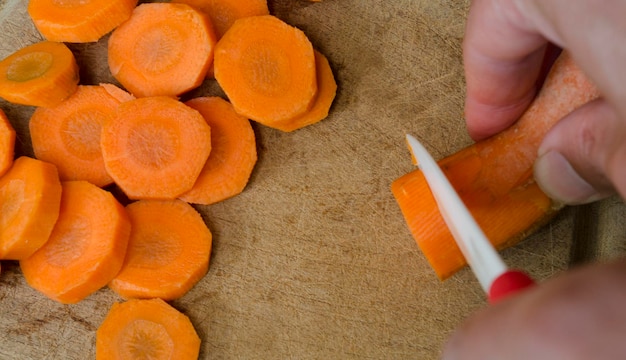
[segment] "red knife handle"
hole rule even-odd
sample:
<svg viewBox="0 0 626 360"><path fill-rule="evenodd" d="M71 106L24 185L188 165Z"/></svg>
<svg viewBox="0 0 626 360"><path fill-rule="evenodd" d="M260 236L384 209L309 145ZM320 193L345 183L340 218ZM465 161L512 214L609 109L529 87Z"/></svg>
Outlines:
<svg viewBox="0 0 626 360"><path fill-rule="evenodd" d="M495 303L510 295L511 295L521 290L535 285L535 281L525 273L517 270L509 270L504 273L495 279L491 285L488 295L488 299L491 304Z"/></svg>

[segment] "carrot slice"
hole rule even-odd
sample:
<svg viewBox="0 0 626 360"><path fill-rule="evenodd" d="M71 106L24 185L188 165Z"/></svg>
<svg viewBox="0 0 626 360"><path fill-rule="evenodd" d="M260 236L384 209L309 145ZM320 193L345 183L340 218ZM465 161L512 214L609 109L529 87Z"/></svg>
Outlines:
<svg viewBox="0 0 626 360"><path fill-rule="evenodd" d="M43 41L24 47L0 61L0 96L10 102L23 105L42 106L55 106L75 92L79 79L78 67L72 52L62 43Z"/></svg>
<svg viewBox="0 0 626 360"><path fill-rule="evenodd" d="M186 104L200 112L211 128L211 152L199 176L191 190L178 197L187 202L207 205L221 201L234 196L242 192L246 185L256 162L257 158L255 135L249 120L235 112L231 104L218 97L203 97L190 100Z"/></svg>
<svg viewBox="0 0 626 360"><path fill-rule="evenodd" d="M108 63L112 74L125 88L138 97L162 95L177 96L200 85L204 79L213 58L213 51L217 40L207 15L185 4L161 3L148 3L137 6L129 20L113 31L108 43Z"/></svg>
<svg viewBox="0 0 626 360"><path fill-rule="evenodd" d="M102 187L114 182L105 168L100 145L101 130L104 122L108 120L116 110L120 102L109 93L103 86L86 86L80 85L75 93L69 98L57 106L49 108L37 108L31 117L29 125L33 148L36 158L55 164L58 169L61 180L85 180Z"/></svg>
<svg viewBox="0 0 626 360"><path fill-rule="evenodd" d="M208 15L215 30L218 38L221 38L237 19L252 16L269 15L267 0L249 0L245 1L237 0L173 0L172 3L184 3L194 7L202 11Z"/></svg>
<svg viewBox="0 0 626 360"><path fill-rule="evenodd" d="M103 126L101 141L104 162L107 171L128 197L132 199L148 198L153 199L173 199L192 188L211 151L210 136L210 129L203 117L196 111L178 101L168 97L147 97L121 103L112 119Z"/></svg>
<svg viewBox="0 0 626 360"><path fill-rule="evenodd" d="M97 41L106 34L128 19L137 4L138 0L30 0L28 6L28 12L39 32L47 39L51 41L80 43Z"/></svg>
<svg viewBox="0 0 626 360"><path fill-rule="evenodd" d="M15 150L15 145L16 133L13 127L9 121L5 113L0 108L0 177L7 172L13 163Z"/></svg>
<svg viewBox="0 0 626 360"><path fill-rule="evenodd" d="M496 248L501 249L515 244L551 218L560 207L543 194L532 178L532 168L541 140L547 131L560 119L575 109L599 96L596 89L575 65L568 53L563 53L554 65L542 89L530 107L512 127L493 137L475 144L438 162L483 230ZM410 231L424 254L441 280L446 279L467 264L445 224L421 171L415 170L392 182L391 189L401 209Z"/></svg>
<svg viewBox="0 0 626 360"><path fill-rule="evenodd" d="M130 223L124 209L112 194L85 181L69 181L62 184L63 188L59 218L47 243L31 256L19 262L25 278L30 285L50 298L63 303L76 303L107 284L119 271L123 262L130 232Z"/></svg>
<svg viewBox="0 0 626 360"><path fill-rule="evenodd" d="M15 160L12 166L6 174L0 178L0 259L20 260L31 255L47 241L59 214L61 195L61 185L56 167L51 164L38 160L23 156Z"/></svg>
<svg viewBox="0 0 626 360"><path fill-rule="evenodd" d="M296 117L309 110L317 92L314 51L310 42L303 32L270 15L248 17L237 20L222 38L216 46L214 63L215 77L237 111L248 118L269 126L275 123Z"/></svg>
<svg viewBox="0 0 626 360"><path fill-rule="evenodd" d="M212 243L212 235L199 213L190 205L180 200L141 200L130 204L126 207L132 226L127 255L121 271L109 284L110 288L125 298L160 298L166 300L172 300L181 297L195 285L207 272Z"/></svg>
<svg viewBox="0 0 626 360"><path fill-rule="evenodd" d="M285 121L273 123L272 127L283 131L290 132L315 123L319 122L327 117L331 106L336 94L337 86L329 63L326 57L318 51L315 51L316 71L318 92L314 102L310 110L299 116Z"/></svg>
<svg viewBox="0 0 626 360"><path fill-rule="evenodd" d="M140 300L134 299L121 303L115 302L106 317L96 332L96 359L161 359L194 360L198 359L201 341L188 317L160 299Z"/></svg>
<svg viewBox="0 0 626 360"><path fill-rule="evenodd" d="M110 95L115 98L120 102L124 102L136 99L136 97L115 85L114 84L106 83L100 83L99 85L105 89L109 94Z"/></svg>

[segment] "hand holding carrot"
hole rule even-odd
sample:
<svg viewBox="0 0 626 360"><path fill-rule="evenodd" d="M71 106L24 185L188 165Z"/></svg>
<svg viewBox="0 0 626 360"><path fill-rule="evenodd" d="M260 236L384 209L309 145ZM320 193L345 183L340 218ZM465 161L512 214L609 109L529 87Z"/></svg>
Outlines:
<svg viewBox="0 0 626 360"><path fill-rule="evenodd" d="M509 0L496 1L474 0L469 13L464 48L464 57L467 81L466 120L470 135L477 140L496 134L513 123L527 107L535 95L541 75L550 62L550 43L569 51L576 62L597 86L602 96L563 118L545 137L539 150L539 158L535 164L535 177L545 192L554 198L572 204L590 202L617 192L626 199L626 88L624 84L626 73L622 65L626 57L626 48L622 45L626 32L622 17L626 10L626 2L521 1ZM570 272L478 313L461 326L448 343L443 355L443 359L626 359L626 346L619 334L626 333L626 313L622 310L626 296L626 261L598 265Z"/></svg>

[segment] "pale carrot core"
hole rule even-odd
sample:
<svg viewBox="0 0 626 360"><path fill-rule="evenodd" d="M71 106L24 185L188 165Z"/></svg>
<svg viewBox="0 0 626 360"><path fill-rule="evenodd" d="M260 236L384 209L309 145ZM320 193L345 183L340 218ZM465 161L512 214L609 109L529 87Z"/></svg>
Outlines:
<svg viewBox="0 0 626 360"><path fill-rule="evenodd" d="M148 233L142 238L137 240L129 250L128 259L128 265L132 267L148 269L156 269L161 268L176 261L181 254L182 250L178 244L177 234L167 233L163 233L164 228L160 230Z"/></svg>
<svg viewBox="0 0 626 360"><path fill-rule="evenodd" d="M54 230L47 246L44 248L46 257L49 264L61 268L66 267L81 257L86 250L88 243L84 240L91 238L90 232L91 226L88 218L83 216L75 219L64 228Z"/></svg>
<svg viewBox="0 0 626 360"><path fill-rule="evenodd" d="M161 324L146 320L141 319L137 319L124 328L123 334L119 335L121 354L130 355L129 359L171 359L174 349L174 344L165 327Z"/></svg>
<svg viewBox="0 0 626 360"><path fill-rule="evenodd" d="M102 111L92 110L88 112L82 111L74 114L68 118L61 128L61 136L68 152L83 160L92 160L97 158L101 154L100 145L100 136L102 128L98 120L106 116Z"/></svg>
<svg viewBox="0 0 626 360"><path fill-rule="evenodd" d="M158 124L147 121L139 125L130 133L129 140L130 157L134 162L143 166L158 169L164 165L177 159L176 149L179 147L177 137L171 132L172 130Z"/></svg>
<svg viewBox="0 0 626 360"><path fill-rule="evenodd" d="M16 58L9 66L7 70L7 80L18 82L23 82L35 79L43 75L51 68L53 61L53 55L47 52L32 52Z"/></svg>
<svg viewBox="0 0 626 360"><path fill-rule="evenodd" d="M244 51L243 58L248 60L244 62L250 65L243 66L243 75L250 87L269 97L275 97L289 91L290 81L289 77L281 75L284 70L291 68L289 64L289 57L280 49L276 47L272 47L267 44L255 44L255 46L250 46Z"/></svg>
<svg viewBox="0 0 626 360"><path fill-rule="evenodd" d="M184 42L185 35L181 32L182 28L179 29L166 24L160 24L159 26L155 26L149 31L142 35L136 44L132 58L137 62L137 66L143 71L150 73L158 74L169 69L179 61L183 57L182 53L185 49L178 45Z"/></svg>
<svg viewBox="0 0 626 360"><path fill-rule="evenodd" d="M15 179L8 182L4 187L0 188L0 228L7 228L9 223L11 223L19 213L20 205L24 200L25 184L22 180Z"/></svg>

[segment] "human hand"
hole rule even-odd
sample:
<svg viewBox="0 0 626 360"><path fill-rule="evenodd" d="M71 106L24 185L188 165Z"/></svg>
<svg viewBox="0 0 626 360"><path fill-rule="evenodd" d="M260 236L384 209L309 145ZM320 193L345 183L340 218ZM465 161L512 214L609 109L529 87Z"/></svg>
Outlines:
<svg viewBox="0 0 626 360"><path fill-rule="evenodd" d="M538 183L549 196L568 204L585 203L600 199L617 192L626 198L626 97L626 47L622 45L626 37L626 22L622 21L626 9L626 3L619 1L581 1L557 0L547 1L525 0L474 0L471 5L464 44L464 58L467 84L466 119L469 133L476 140L490 136L510 126L528 106L534 97L543 66L549 64L550 56L546 56L549 42L568 50L576 62L597 86L603 96L562 119L546 136L539 150L539 158L535 165L535 177Z"/></svg>

